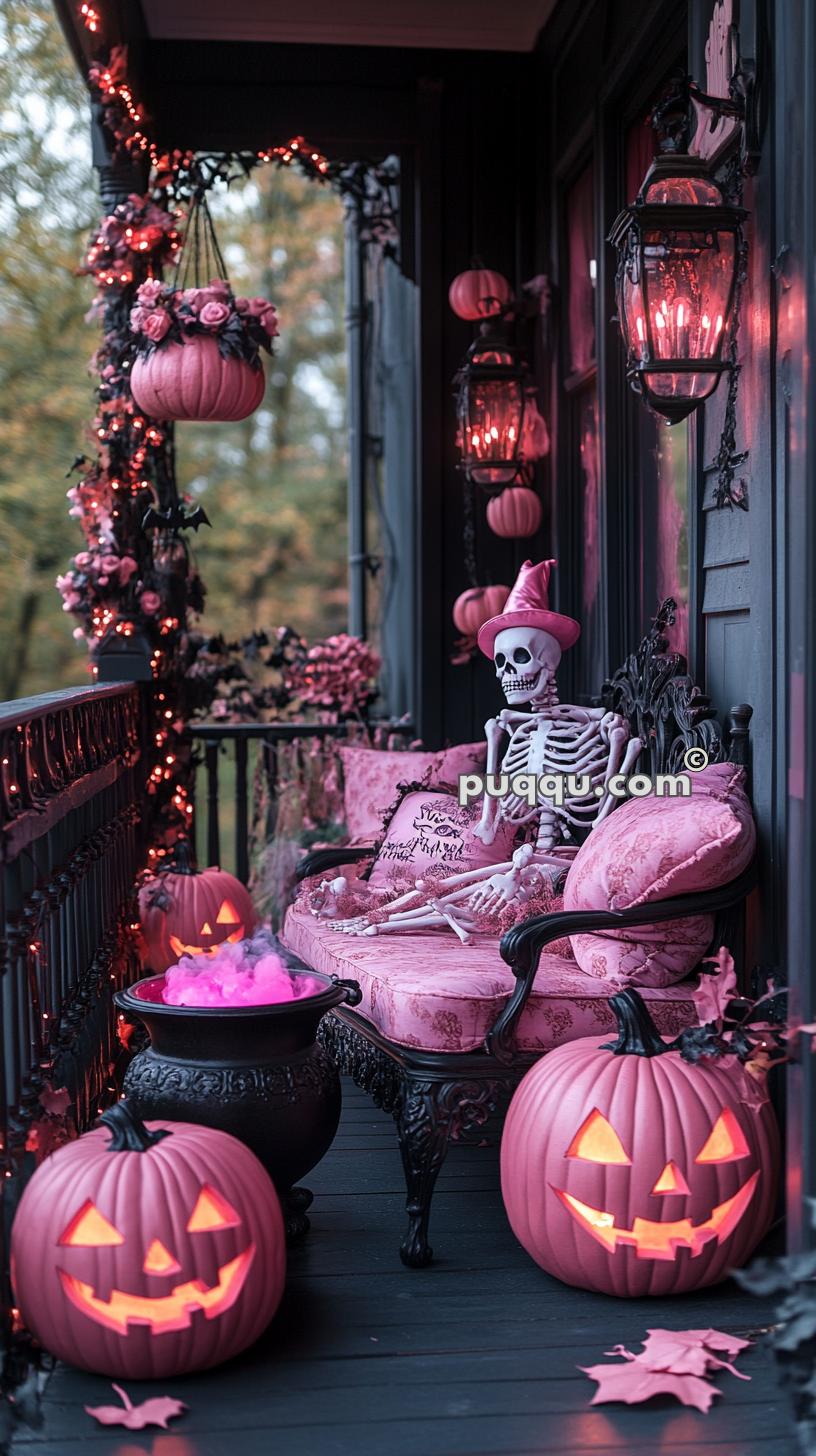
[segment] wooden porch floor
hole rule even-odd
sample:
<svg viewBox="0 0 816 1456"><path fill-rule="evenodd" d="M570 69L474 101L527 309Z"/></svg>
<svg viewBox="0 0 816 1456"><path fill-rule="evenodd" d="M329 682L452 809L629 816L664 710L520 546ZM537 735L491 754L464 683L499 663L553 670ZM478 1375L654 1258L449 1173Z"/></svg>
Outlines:
<svg viewBox="0 0 816 1456"><path fill-rule="evenodd" d="M785 1399L778 1390L770 1354L762 1347L745 1352L739 1363L750 1383L722 1373L722 1395L706 1417L666 1399L639 1407L588 1407L595 1387L575 1366L597 1363L616 1341L637 1349L648 1326L714 1327L751 1336L768 1320L768 1308L730 1285L675 1301L621 1302L566 1288L537 1269L513 1239L499 1196L495 1149L454 1149L440 1178L430 1229L439 1261L427 1271L404 1271L397 1259L404 1194L393 1123L347 1083L343 1119L335 1147L307 1181L315 1192L311 1235L290 1257L288 1288L281 1311L266 1337L242 1360L203 1375L128 1388L132 1399L171 1393L190 1407L169 1431L136 1432L98 1427L82 1408L114 1401L109 1382L59 1366L46 1387L42 1430L19 1432L13 1448L23 1456L269 1456L532 1456L638 1452L643 1456L685 1456L706 1451L721 1456L793 1456L796 1446Z"/></svg>

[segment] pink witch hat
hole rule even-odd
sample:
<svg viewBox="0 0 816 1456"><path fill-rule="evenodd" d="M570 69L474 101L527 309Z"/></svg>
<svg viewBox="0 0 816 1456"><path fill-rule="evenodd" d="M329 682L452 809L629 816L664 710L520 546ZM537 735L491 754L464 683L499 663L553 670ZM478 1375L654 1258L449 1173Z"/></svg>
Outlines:
<svg viewBox="0 0 816 1456"><path fill-rule="evenodd" d="M572 646L578 639L581 629L580 624L571 618L549 610L548 591L551 569L558 564L556 560L549 560L534 564L528 559L520 568L516 581L511 590L502 613L490 619L480 627L477 640L479 648L489 658L493 658L495 639L500 632L512 627L533 627L548 633L565 649Z"/></svg>

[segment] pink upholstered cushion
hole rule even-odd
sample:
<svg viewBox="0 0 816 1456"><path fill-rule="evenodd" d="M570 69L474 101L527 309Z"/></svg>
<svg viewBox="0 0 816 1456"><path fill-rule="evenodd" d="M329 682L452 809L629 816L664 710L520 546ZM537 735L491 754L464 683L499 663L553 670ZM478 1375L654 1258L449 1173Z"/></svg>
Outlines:
<svg viewBox="0 0 816 1456"><path fill-rule="evenodd" d="M455 785L461 774L482 771L486 761L486 743L482 741L474 744L461 745L434 753L425 751L415 752L386 751L349 745L340 747L339 752L343 767L345 819L351 842L355 844L371 843L382 835L384 816L395 797L400 782L423 782L432 787L442 784Z"/></svg>
<svg viewBox="0 0 816 1456"><path fill-rule="evenodd" d="M349 937L329 929L300 905L288 910L282 935L285 944L313 969L358 981L364 997L356 1010L390 1040L402 1045L437 1052L468 1052L478 1049L514 987L516 979L499 954L498 942L486 936L464 948L451 932L443 930L420 934L385 934L369 937ZM619 986L582 972L574 963L544 952L541 959L534 986L517 1030L518 1049L542 1053L575 1038L597 1034L600 1041L615 1030L615 1020L606 1000ZM672 1037L697 1020L691 996L694 981L667 989L646 989L643 995L662 1034Z"/></svg>
<svg viewBox="0 0 816 1456"><path fill-rule="evenodd" d="M375 887L386 887L409 879L412 883L431 869L441 868L451 874L477 869L509 860L513 851L515 832L511 826L505 826L490 845L485 845L473 832L480 816L480 803L461 807L456 795L422 790L406 794L392 817L369 878L369 883Z"/></svg>
<svg viewBox="0 0 816 1456"><path fill-rule="evenodd" d="M627 801L587 837L569 870L564 893L564 909L621 909L725 884L748 867L755 850L755 824L744 787L745 771L730 764L714 764L691 776L693 794L688 798L649 797ZM712 916L700 916L651 926L570 937L575 958L584 971L620 985L667 986L687 975L708 947L713 931Z"/></svg>

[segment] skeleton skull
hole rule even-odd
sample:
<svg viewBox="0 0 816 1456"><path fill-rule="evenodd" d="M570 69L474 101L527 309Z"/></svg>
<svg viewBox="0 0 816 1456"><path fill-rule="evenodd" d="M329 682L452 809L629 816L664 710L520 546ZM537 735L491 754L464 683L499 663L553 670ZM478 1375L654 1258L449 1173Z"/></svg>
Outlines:
<svg viewBox="0 0 816 1456"><path fill-rule="evenodd" d="M540 697L553 677L561 659L561 648L554 637L540 629L519 627L505 629L497 634L494 646L494 660L496 672L508 703L516 705L526 703Z"/></svg>

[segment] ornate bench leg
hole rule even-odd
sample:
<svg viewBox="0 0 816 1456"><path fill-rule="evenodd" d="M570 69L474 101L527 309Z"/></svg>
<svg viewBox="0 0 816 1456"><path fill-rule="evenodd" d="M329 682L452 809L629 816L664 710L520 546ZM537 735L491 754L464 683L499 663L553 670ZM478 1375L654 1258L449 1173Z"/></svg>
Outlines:
<svg viewBox="0 0 816 1456"><path fill-rule="evenodd" d="M440 1084L430 1081L416 1081L406 1077L399 1107L395 1115L406 1182L408 1225L400 1250L401 1261L408 1267L419 1268L427 1266L432 1260L433 1252L427 1238L431 1201L437 1177L448 1150L450 1115L439 1103Z"/></svg>

